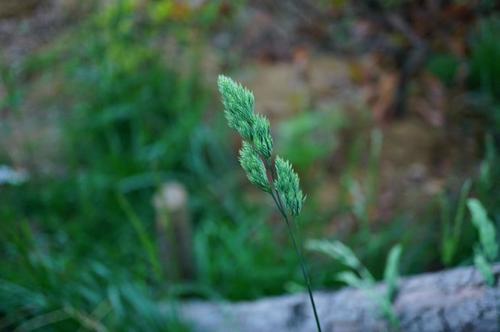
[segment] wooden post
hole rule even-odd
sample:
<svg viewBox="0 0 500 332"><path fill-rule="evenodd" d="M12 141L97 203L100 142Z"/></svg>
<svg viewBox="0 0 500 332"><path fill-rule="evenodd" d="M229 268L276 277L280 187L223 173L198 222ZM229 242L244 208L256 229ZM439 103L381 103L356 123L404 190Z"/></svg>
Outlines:
<svg viewBox="0 0 500 332"><path fill-rule="evenodd" d="M161 187L154 197L154 204L156 211L156 224L158 245L159 245L162 267L168 279L176 281L181 280L192 280L195 276L195 270L192 237L192 227L189 216L187 204L188 202L188 194L184 186L177 182L168 182L161 186Z"/></svg>

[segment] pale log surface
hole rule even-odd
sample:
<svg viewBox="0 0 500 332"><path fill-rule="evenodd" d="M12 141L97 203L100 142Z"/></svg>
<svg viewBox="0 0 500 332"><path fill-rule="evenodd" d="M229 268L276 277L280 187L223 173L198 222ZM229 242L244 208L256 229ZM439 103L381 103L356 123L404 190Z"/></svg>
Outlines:
<svg viewBox="0 0 500 332"><path fill-rule="evenodd" d="M481 275L472 267L459 268L442 272L424 274L403 279L400 284L400 291L395 303L395 308L400 321L400 331L423 331L427 332L440 331L489 332L500 331L500 284L499 280L500 264L496 264L494 270L497 282L495 287L491 288L486 286ZM282 331L303 332L316 331L312 311L306 294L298 294L262 299L251 302L227 303L216 303L197 301L185 303L180 308L181 316L193 325L195 331L206 332L273 332ZM363 291L347 288L336 292L316 292L315 297L324 332L338 331L343 332L388 331L387 323L380 315L376 305ZM376 291L383 291L383 286L379 286Z"/></svg>

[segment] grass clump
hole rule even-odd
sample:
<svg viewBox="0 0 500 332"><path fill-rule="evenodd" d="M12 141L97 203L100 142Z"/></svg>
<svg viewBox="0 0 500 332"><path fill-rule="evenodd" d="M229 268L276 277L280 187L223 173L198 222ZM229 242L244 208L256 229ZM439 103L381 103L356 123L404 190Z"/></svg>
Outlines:
<svg viewBox="0 0 500 332"><path fill-rule="evenodd" d="M495 280L493 271L491 265L497 258L499 249L496 237L496 230L494 224L489 218L485 209L479 200L472 198L466 202L472 217L472 223L477 230L479 235L479 242L476 246L474 252L474 263L485 279L490 286L494 286Z"/></svg>
<svg viewBox="0 0 500 332"><path fill-rule="evenodd" d="M340 262L351 270L338 273L336 278L340 281L352 287L366 291L369 296L377 303L382 313L388 321L392 329L397 330L399 325L399 320L394 309L393 304L396 298L398 290L398 281L400 277L399 268L402 250L402 246L399 244L391 248L386 260L384 274L385 290L381 293L374 289L376 284L376 280L371 272L361 262L353 251L347 246L339 241L311 240L306 243L307 249L325 254Z"/></svg>

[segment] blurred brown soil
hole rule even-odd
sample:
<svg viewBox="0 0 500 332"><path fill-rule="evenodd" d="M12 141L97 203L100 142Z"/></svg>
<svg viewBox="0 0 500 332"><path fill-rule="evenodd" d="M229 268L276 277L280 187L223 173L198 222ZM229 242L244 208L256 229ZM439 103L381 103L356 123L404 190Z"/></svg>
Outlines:
<svg viewBox="0 0 500 332"><path fill-rule="evenodd" d="M306 1L292 1L286 5L281 3L258 1L239 21L238 36L230 46L239 51L243 58L237 69L237 78L254 91L257 111L266 114L276 123L301 113L325 107L340 109L349 119L353 128L343 135L342 147L329 160L338 164L333 167L323 165L328 171L318 191L320 200L325 207L331 206L338 195L339 178L348 153L345 147L350 146L352 138L359 135L368 137L373 126L381 129L383 134L383 145L380 164L380 190L379 201L373 215L377 220L388 220L395 211L425 209L432 200L447 187L458 188L466 178L473 174L479 158L476 138L463 135L456 121L457 107L454 96L439 80L423 70L413 76L406 101L407 109L404 116L397 118L391 117L391 109L399 82L397 69L377 52L356 52L346 54L335 50L336 38L328 38L328 32L321 28L323 16L304 7ZM354 24L350 36L356 40L369 42L370 36L370 25L362 20ZM366 119L360 120L362 112L373 120L372 125L366 125ZM313 17L322 17L315 23ZM461 43L454 38L452 44Z"/></svg>
<svg viewBox="0 0 500 332"><path fill-rule="evenodd" d="M352 123L359 121L359 112L372 112L373 126L381 128L383 135L383 147L381 157L381 189L379 218L388 218L392 210L413 209L425 206L423 203L433 198L454 180L459 183L470 172L477 159L474 141L463 137L460 147L454 146L454 142L447 131L449 126L444 115L447 109L443 108L433 110L429 100L433 97L425 94L412 96L416 103L411 103L409 115L401 119L391 121L381 120L377 121L377 105L383 104L387 88L385 81L390 74L378 69L372 70L373 61L367 56L357 58L345 58L329 55L315 55L308 59L306 65L294 62L258 63L251 63L240 71L240 78L255 94L257 111L266 114L274 121L284 120L300 113L323 107L342 110ZM340 173L343 169L337 165L334 172L326 175L325 179L332 182L324 185L329 188L324 192L323 205L328 206L334 201ZM358 132L350 132L343 136L345 140L340 144L348 146L350 137L357 135L368 136L372 126L354 126ZM375 71L366 75L376 77L373 81L360 80L357 76L359 70ZM346 156L342 156L333 157L337 161L342 161ZM423 112L429 112L433 117L429 118ZM346 154L346 151L337 151L336 154ZM470 165L462 165L464 161Z"/></svg>
<svg viewBox="0 0 500 332"><path fill-rule="evenodd" d="M53 40L68 27L74 26L84 14L87 6L76 0L40 0L36 1L30 0L0 0L0 59L11 65L18 63L27 55L31 54Z"/></svg>
<svg viewBox="0 0 500 332"><path fill-rule="evenodd" d="M58 161L60 136L58 123L60 116L55 110L54 101L60 94L62 82L55 78L54 72L46 75L27 78L28 88L23 91L18 91L22 96L22 104L15 110L6 107L0 110L1 123L0 146L2 153L6 153L13 166L43 173L53 173L62 165ZM82 2L75 0L44 0L40 1L24 0L0 0L0 64L13 73L17 73L19 65L29 56L47 50L67 31L73 27L85 17L88 12L91 1ZM6 82L0 80L0 102L7 94Z"/></svg>

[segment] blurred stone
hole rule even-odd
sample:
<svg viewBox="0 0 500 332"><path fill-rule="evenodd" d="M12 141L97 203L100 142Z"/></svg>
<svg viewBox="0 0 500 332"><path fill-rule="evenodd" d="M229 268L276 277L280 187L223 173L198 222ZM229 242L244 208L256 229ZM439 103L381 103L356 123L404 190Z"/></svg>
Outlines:
<svg viewBox="0 0 500 332"><path fill-rule="evenodd" d="M404 331L446 332L451 331L494 332L498 331L498 308L500 304L500 284L497 280L495 287L487 287L481 274L474 267L462 267L446 271L424 274L402 279L398 288L398 294L395 300L394 309L399 321L399 328L393 329L381 313L382 308L366 290L346 288L336 292L315 292L315 301L322 327L324 332ZM186 301L179 308L180 316L192 324L193 331L208 332L215 331L266 332L285 331L304 332L317 331L307 295L302 293L261 299L250 302L229 303L196 301ZM385 286L380 284L372 290L378 293L385 292ZM496 264L493 268L496 275L500 274L500 265Z"/></svg>
<svg viewBox="0 0 500 332"><path fill-rule="evenodd" d="M0 165L0 185L4 184L15 185L19 185L27 181L28 179L28 173L24 170L17 170L10 167L6 165Z"/></svg>

